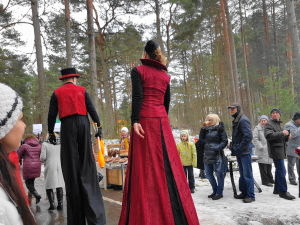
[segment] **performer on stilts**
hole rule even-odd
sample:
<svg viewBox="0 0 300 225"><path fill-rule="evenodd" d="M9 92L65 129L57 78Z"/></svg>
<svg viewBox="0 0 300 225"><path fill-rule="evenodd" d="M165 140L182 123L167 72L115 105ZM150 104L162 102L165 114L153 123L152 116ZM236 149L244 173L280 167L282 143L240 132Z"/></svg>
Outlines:
<svg viewBox="0 0 300 225"><path fill-rule="evenodd" d="M146 43L144 57L141 59L142 65L134 68L131 73L132 85L132 114L131 118L133 127L131 132L129 156L126 177L121 216L119 221L119 225L199 225L199 222L193 201L183 169L169 123L168 115L168 111L170 100L170 76L167 74L166 61L157 43L151 40Z"/></svg>
<svg viewBox="0 0 300 225"><path fill-rule="evenodd" d="M90 124L87 113L89 114L93 121L97 123L98 129L96 136L102 137L102 130L99 118L89 95L84 87L76 85L77 79L80 75L77 73L75 68L67 68L62 70L60 79L64 84L55 90L51 97L48 118L48 125L49 139L55 138L53 131L57 115L58 114L61 121L61 158L62 170L65 182L67 203L67 225L85 225L87 220L88 225L102 225L106 223L103 200L97 178L96 164L93 156L90 129Z"/></svg>

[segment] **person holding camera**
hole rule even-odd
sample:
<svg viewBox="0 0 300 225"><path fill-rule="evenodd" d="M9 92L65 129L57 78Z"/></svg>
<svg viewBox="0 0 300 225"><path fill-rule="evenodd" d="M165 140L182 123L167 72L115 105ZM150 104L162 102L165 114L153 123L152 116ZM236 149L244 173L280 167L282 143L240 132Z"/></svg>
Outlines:
<svg viewBox="0 0 300 225"><path fill-rule="evenodd" d="M289 200L295 199L296 198L287 191L287 184L285 176L286 176L286 170L284 160L286 157L286 143L289 139L290 133L289 131L282 128L280 119L281 115L281 111L277 108L273 108L270 113L271 119L265 126L265 130L264 133L267 140L268 146L269 156L273 159L275 167L275 182L273 194L279 194L280 197Z"/></svg>

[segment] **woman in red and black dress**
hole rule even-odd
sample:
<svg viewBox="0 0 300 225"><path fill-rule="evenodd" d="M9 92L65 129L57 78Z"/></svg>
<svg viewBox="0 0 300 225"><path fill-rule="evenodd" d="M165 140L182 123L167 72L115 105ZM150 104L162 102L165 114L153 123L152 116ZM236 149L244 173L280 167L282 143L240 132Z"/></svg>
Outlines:
<svg viewBox="0 0 300 225"><path fill-rule="evenodd" d="M168 111L170 99L170 76L165 72L167 71L165 58L162 54L158 44L151 40L146 43L144 57L141 59L142 65L136 67L131 71L132 87L132 114L131 118L133 127L133 131L131 132L129 158L126 177L121 216L119 225L199 225L197 214L195 208L186 179L169 123L168 115Z"/></svg>

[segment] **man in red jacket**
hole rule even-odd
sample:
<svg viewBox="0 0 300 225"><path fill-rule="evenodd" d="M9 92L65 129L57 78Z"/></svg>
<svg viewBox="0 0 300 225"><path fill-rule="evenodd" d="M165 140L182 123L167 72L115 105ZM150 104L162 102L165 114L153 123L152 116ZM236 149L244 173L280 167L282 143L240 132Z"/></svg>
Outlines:
<svg viewBox="0 0 300 225"><path fill-rule="evenodd" d="M48 125L49 139L55 138L53 131L57 115L58 114L61 121L61 160L63 175L65 180L67 203L67 221L69 225L80 225L85 224L85 219L91 225L101 225L106 223L105 216L104 206L100 189L97 179L97 174L95 161L93 157L90 130L90 124L87 113L89 114L93 121L97 123L98 129L96 136L101 138L102 134L102 130L99 118L90 98L84 87L77 85L77 79L80 75L77 73L75 68L67 68L60 71L62 76L59 79L63 81L63 85L55 90L51 97L48 118Z"/></svg>

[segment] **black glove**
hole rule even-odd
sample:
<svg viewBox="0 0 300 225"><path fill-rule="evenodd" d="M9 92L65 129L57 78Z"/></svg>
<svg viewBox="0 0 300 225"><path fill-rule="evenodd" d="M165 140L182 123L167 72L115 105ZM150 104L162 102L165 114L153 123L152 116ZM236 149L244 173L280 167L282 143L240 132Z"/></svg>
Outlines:
<svg viewBox="0 0 300 225"><path fill-rule="evenodd" d="M49 134L49 136L48 140L51 144L56 145L57 144L56 137L54 133L50 133L52 134Z"/></svg>
<svg viewBox="0 0 300 225"><path fill-rule="evenodd" d="M102 127L99 127L97 132L95 134L96 139L98 136L101 140L102 138Z"/></svg>

